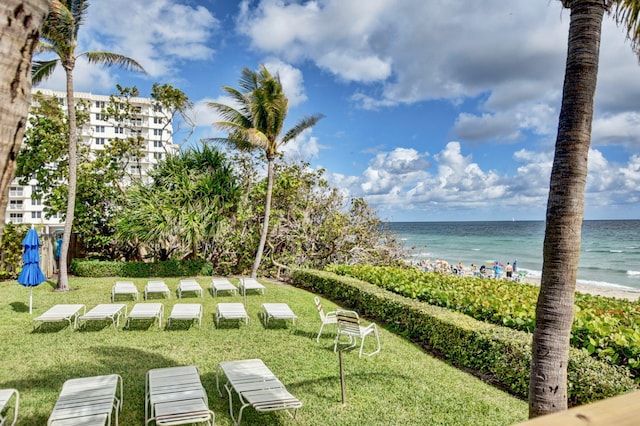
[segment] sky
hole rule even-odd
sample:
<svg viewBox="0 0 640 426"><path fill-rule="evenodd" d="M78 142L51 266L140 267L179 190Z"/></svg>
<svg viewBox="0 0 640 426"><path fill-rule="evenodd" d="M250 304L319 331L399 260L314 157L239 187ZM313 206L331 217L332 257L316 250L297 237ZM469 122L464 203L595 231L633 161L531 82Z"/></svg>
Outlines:
<svg viewBox="0 0 640 426"><path fill-rule="evenodd" d="M75 91L112 95L117 84L138 87L142 96L149 96L152 83L171 84L185 92L194 105L191 117L197 126L187 145L212 136L224 136L212 124L220 119L206 102L227 102L222 86L237 87L243 67L257 70L261 64L280 76L290 106L285 131L307 114L324 114L325 118L281 149L289 160L305 160L314 168L325 168L328 181L349 197L364 197L384 221L544 220L565 68L569 12L556 0L496 0L470 1L420 0L289 0L112 0L91 2L75 53L100 49L134 57L147 71L147 76L113 68L100 68L79 60L74 71ZM585 219L640 219L640 65L623 30L611 16L604 18L586 194ZM65 90L62 69L39 87Z"/></svg>

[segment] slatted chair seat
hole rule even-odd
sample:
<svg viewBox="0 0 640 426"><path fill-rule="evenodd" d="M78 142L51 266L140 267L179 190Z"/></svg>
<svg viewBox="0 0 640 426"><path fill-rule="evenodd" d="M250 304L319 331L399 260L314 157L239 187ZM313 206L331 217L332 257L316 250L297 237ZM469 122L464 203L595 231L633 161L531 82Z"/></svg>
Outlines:
<svg viewBox="0 0 640 426"><path fill-rule="evenodd" d="M226 377L226 382L223 386L228 395L230 416L236 426L240 424L243 412L246 407L252 406L256 411L261 412L284 410L294 419L297 414L297 410L302 406L302 402L286 390L285 386L281 383L269 368L259 359L247 359L249 360L227 361L219 363L216 370L216 386L221 397L223 395L220 386L222 376ZM234 392L238 397L241 405L236 419L233 408Z"/></svg>
<svg viewBox="0 0 640 426"><path fill-rule="evenodd" d="M233 294L236 295L239 289L234 285L226 278L212 278L211 289L214 297L217 297L218 292L223 291L229 291Z"/></svg>
<svg viewBox="0 0 640 426"><path fill-rule="evenodd" d="M167 298L171 299L171 294L170 290L166 284L163 280L151 280L145 285L144 296L145 299L148 299L150 294L166 294Z"/></svg>
<svg viewBox="0 0 640 426"><path fill-rule="evenodd" d="M351 349L357 345L358 337L361 341L359 353L360 358L363 354L363 349L366 336L371 335L375 336L377 343L377 350L364 355L371 356L379 352L380 352L380 341L376 324L372 323L365 327L365 326L360 325L360 320L358 315L355 311L338 310L336 313L338 327L338 331L334 341L334 352L336 352L341 337L345 336L349 338L348 342L349 346L342 349Z"/></svg>
<svg viewBox="0 0 640 426"><path fill-rule="evenodd" d="M204 293L202 288L198 282L194 280L191 279L187 280L180 280L177 291L178 298L182 298L183 292L193 292L200 295L200 297L204 297Z"/></svg>
<svg viewBox="0 0 640 426"><path fill-rule="evenodd" d="M202 304L192 304L177 303L173 307L171 312L167 319L166 328L170 328L171 321L176 320L193 321L197 321L199 327L201 326L202 316Z"/></svg>
<svg viewBox="0 0 640 426"><path fill-rule="evenodd" d="M86 306L83 304L59 304L54 306L39 316L33 319L34 329L46 322L68 322L70 330L73 330L77 325L77 320L81 310L86 313Z"/></svg>
<svg viewBox="0 0 640 426"><path fill-rule="evenodd" d="M215 316L216 326L219 327L221 319L226 320L244 320L247 325L249 324L249 317L243 304L241 303L218 303L216 307L216 312Z"/></svg>
<svg viewBox="0 0 640 426"><path fill-rule="evenodd" d="M266 287L260 283L256 279L250 278L240 278L240 289L243 295L246 295L246 290L255 290L260 292L264 295Z"/></svg>
<svg viewBox="0 0 640 426"><path fill-rule="evenodd" d="M261 310L259 314L262 318L266 327L270 326L269 325L269 321L274 319L277 320L290 320L295 327L296 322L298 318L297 316L286 303L264 303Z"/></svg>
<svg viewBox="0 0 640 426"><path fill-rule="evenodd" d="M20 399L18 390L14 389L0 389L0 426L13 426L16 424L18 415L19 407L19 399ZM3 413L5 413L5 409L9 410L10 402L14 398L13 409L13 418L12 423L6 424L7 418Z"/></svg>
<svg viewBox="0 0 640 426"><path fill-rule="evenodd" d="M116 297L119 295L131 295L136 299L134 300L139 300L139 293L137 288L132 281L116 281L116 282L112 289L112 297L111 295L112 302L115 302Z"/></svg>
<svg viewBox="0 0 640 426"><path fill-rule="evenodd" d="M110 320L115 328L119 327L120 318L127 315L127 306L124 304L100 304L78 317L78 321L85 321L85 326L87 321L105 321Z"/></svg>
<svg viewBox="0 0 640 426"><path fill-rule="evenodd" d="M202 385L197 367L193 366L178 366L149 370L146 377L145 388L145 425L153 422L157 425L176 425L198 423L205 423L211 426L214 422L214 413L208 409L208 400L206 392Z"/></svg>
<svg viewBox="0 0 640 426"><path fill-rule="evenodd" d="M161 303L136 303L128 315L127 315L124 328L129 328L132 320L157 320L158 324L158 328L160 328L163 319L164 309L164 305Z"/></svg>

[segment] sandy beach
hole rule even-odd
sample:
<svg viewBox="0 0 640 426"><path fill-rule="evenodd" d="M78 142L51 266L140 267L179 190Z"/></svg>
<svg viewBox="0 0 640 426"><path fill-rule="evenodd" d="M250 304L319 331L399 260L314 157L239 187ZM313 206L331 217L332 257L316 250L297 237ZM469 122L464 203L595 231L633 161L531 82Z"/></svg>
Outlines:
<svg viewBox="0 0 640 426"><path fill-rule="evenodd" d="M621 299L626 299L632 301L637 301L640 297L640 291L626 290L615 288L608 288L600 286L590 286L582 284L577 284L576 291L587 294L616 298ZM525 277L524 281L533 285L540 285L540 278L535 278Z"/></svg>

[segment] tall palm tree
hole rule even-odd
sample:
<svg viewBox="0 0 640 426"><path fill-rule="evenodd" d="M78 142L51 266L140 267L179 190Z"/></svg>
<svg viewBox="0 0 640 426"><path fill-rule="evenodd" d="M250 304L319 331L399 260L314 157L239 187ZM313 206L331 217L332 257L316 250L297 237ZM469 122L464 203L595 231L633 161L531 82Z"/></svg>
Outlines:
<svg viewBox="0 0 640 426"><path fill-rule="evenodd" d="M20 147L27 121L28 110L31 97L31 80L29 76L32 58L39 36L40 27L46 16L50 0L3 0L0 5L0 71L0 240L2 239L6 207L8 200L7 194L16 168L16 155Z"/></svg>
<svg viewBox="0 0 640 426"><path fill-rule="evenodd" d="M598 67L602 20L605 13L613 13L618 23L626 26L627 34L636 53L640 39L640 28L639 24L640 0L560 0L563 6L571 11L564 85L546 215L546 225L543 249L543 267L541 285L536 311L536 324L534 332L529 395L529 416L533 417L567 409L567 369L571 326L573 321L574 299L580 248L587 174L587 162L590 143L594 100Z"/></svg>
<svg viewBox="0 0 640 426"><path fill-rule="evenodd" d="M87 0L52 0L49 14L42 27L40 41L37 48L37 53L52 53L57 57L51 60L35 61L33 67L32 79L34 84L38 84L52 74L59 62L64 69L66 76L67 107L69 130L69 168L68 185L69 191L63 238L60 254L60 264L57 290L64 291L68 290L68 279L66 262L74 216L76 192L77 166L77 132L74 95L73 72L77 59L83 56L89 63L110 66L119 66L125 69L145 72L144 68L136 61L125 56L114 53L101 51L93 51L76 54L77 38L79 29L84 22L89 4Z"/></svg>
<svg viewBox="0 0 640 426"><path fill-rule="evenodd" d="M304 117L281 137L282 131L288 111L288 100L284 93L280 79L278 74L272 75L262 64L257 72L244 67L239 82L240 90L225 86L223 88L237 105L237 108L216 102L209 102L208 105L221 114L225 121L214 123L220 128L229 132L229 136L225 138L218 138L213 140L228 143L242 150L263 150L267 160L267 189L265 203L265 208L260 240L251 274L255 278L260 265L268 232L274 176L274 162L279 153L279 148L283 145L294 139L305 130L312 127L325 116L318 114Z"/></svg>

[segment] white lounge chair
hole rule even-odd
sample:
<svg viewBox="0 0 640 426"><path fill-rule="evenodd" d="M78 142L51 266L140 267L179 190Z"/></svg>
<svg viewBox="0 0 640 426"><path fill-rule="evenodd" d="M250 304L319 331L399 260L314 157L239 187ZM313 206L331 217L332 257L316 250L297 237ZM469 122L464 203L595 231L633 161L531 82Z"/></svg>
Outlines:
<svg viewBox="0 0 640 426"><path fill-rule="evenodd" d="M298 410L302 405L301 401L291 394L264 363L261 359L244 360L219 362L216 371L216 387L221 397L222 393L220 386L221 376L225 376L227 380L223 387L227 392L229 400L229 409L231 417L235 425L239 425L241 421L243 410L250 405L258 412L266 412L280 410L286 410L291 417L295 419ZM241 406L236 420L233 411L233 392L237 393ZM294 410L292 415L290 410Z"/></svg>
<svg viewBox="0 0 640 426"><path fill-rule="evenodd" d="M211 290L214 297L217 297L217 293L221 291L230 291L233 295L237 294L238 288L231 283L227 278L212 278Z"/></svg>
<svg viewBox="0 0 640 426"><path fill-rule="evenodd" d="M171 299L171 294L170 290L164 281L160 280L151 280L153 281L148 281L146 285L145 284L144 297L147 300L150 294L157 293L166 294L167 298Z"/></svg>
<svg viewBox="0 0 640 426"><path fill-rule="evenodd" d="M15 389L0 389L0 426L4 426L7 420L7 417L2 415L8 407L10 401L13 396L15 400L13 408L13 421L5 426L14 426L17 421L19 406L19 392Z"/></svg>
<svg viewBox="0 0 640 426"><path fill-rule="evenodd" d="M129 281L116 281L116 282L112 289L112 302L115 302L116 296L119 295L134 295L135 300L139 300L139 293L137 288L133 282Z"/></svg>
<svg viewBox="0 0 640 426"><path fill-rule="evenodd" d="M264 295L266 289L264 285L260 284L256 279L250 278L240 278L240 289L243 295L246 295L246 290L255 290L260 291Z"/></svg>
<svg viewBox="0 0 640 426"><path fill-rule="evenodd" d="M157 425L173 425L197 423L205 422L211 426L214 422L214 413L209 410L207 394L200 380L199 372L195 366L180 366L149 370L146 375L145 390L145 425L153 422Z"/></svg>
<svg viewBox="0 0 640 426"><path fill-rule="evenodd" d="M202 316L202 304L190 304L176 303L173 307L171 312L167 319L166 328L169 328L172 320L179 320L192 321L197 320L199 328L201 326Z"/></svg>
<svg viewBox="0 0 640 426"><path fill-rule="evenodd" d="M316 305L317 310L321 320L321 326L319 332L317 336L317 342L319 342L320 337L322 333L323 327L328 324L337 324L336 312L334 311L326 313L324 311L321 303L319 297L314 297L314 301Z"/></svg>
<svg viewBox="0 0 640 426"><path fill-rule="evenodd" d="M180 280L177 291L178 298L181 298L184 292L192 292L199 293L200 297L204 297L204 293L202 288L198 282L192 279L186 280Z"/></svg>
<svg viewBox="0 0 640 426"><path fill-rule="evenodd" d="M34 329L46 322L68 322L70 329L73 330L77 325L77 319L80 311L86 312L86 306L83 304L57 304L38 317L33 319L34 325Z"/></svg>
<svg viewBox="0 0 640 426"><path fill-rule="evenodd" d="M111 320L115 329L119 326L121 316L127 314L127 306L124 304L99 304L88 311L84 314L77 317L79 321L85 321L85 326L87 321L102 321Z"/></svg>
<svg viewBox="0 0 640 426"><path fill-rule="evenodd" d="M46 425L52 426L112 424L112 413L115 413L115 425L118 425L118 412L122 410L123 400L123 388L121 376L115 374L71 379L64 382L60 394Z"/></svg>
<svg viewBox="0 0 640 426"><path fill-rule="evenodd" d="M124 328L129 328L131 324L131 320L135 319L146 320L150 320L154 321L156 318L158 322L158 328L160 328L162 322L164 311L164 305L161 303L136 303L130 312L127 316Z"/></svg>
<svg viewBox="0 0 640 426"><path fill-rule="evenodd" d="M244 320L247 325L249 324L249 317L243 304L241 303L218 303L216 308L216 312L215 316L216 326L219 327L220 319L229 320Z"/></svg>
<svg viewBox="0 0 640 426"><path fill-rule="evenodd" d="M288 305L285 303L264 303L261 310L259 314L262 318L264 322L265 327L269 327L269 322L271 319L280 320L291 320L294 327L298 318Z"/></svg>
<svg viewBox="0 0 640 426"><path fill-rule="evenodd" d="M347 336L349 339L348 343L351 345L343 349L349 349L355 347L357 344L357 339L360 338L361 340L359 355L360 358L363 353L364 342L366 337L371 334L377 339L377 349L374 351L364 355L371 356L379 352L380 352L380 342L376 324L372 323L365 327L360 325L360 320L357 313L353 311L339 310L336 313L338 327L338 331L334 341L334 352L336 352L341 336Z"/></svg>

